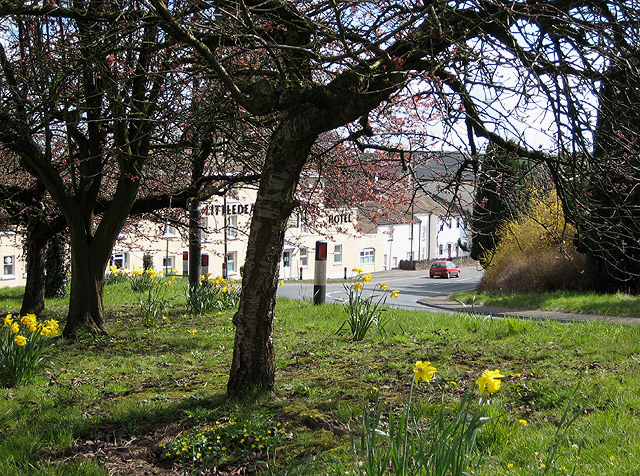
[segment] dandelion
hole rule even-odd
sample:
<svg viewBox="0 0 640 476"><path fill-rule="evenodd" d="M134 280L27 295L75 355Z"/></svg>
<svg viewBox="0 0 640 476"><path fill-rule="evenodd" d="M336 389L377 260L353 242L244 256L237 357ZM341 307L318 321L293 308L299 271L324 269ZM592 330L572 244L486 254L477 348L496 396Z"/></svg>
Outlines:
<svg viewBox="0 0 640 476"><path fill-rule="evenodd" d="M490 370L485 370L481 376L477 379L476 383L479 388L479 392L482 393L486 390L491 394L496 392L501 387L501 382L499 379L505 377L497 370L492 371Z"/></svg>
<svg viewBox="0 0 640 476"><path fill-rule="evenodd" d="M519 419L518 422L520 425L524 426L528 425L528 421L525 419Z"/></svg>
<svg viewBox="0 0 640 476"><path fill-rule="evenodd" d="M615 459L615 456L613 455L610 456L610 460L612 463Z"/></svg>
<svg viewBox="0 0 640 476"><path fill-rule="evenodd" d="M514 466L514 464L512 463L508 463L507 466L507 468L513 468Z"/></svg>
<svg viewBox="0 0 640 476"><path fill-rule="evenodd" d="M195 335L197 332L197 330L193 329L188 329L187 332L192 335Z"/></svg>
<svg viewBox="0 0 640 476"><path fill-rule="evenodd" d="M421 379L427 382L433 378L436 371L437 371L435 367L431 366L430 362L417 361L414 368L414 372L415 374L414 379L414 383L417 384Z"/></svg>

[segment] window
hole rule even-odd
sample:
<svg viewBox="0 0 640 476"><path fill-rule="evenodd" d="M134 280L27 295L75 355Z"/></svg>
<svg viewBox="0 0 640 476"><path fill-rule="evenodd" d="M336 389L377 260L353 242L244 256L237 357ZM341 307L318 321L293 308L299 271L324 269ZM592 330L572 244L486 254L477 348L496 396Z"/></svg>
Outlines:
<svg viewBox="0 0 640 476"><path fill-rule="evenodd" d="M308 251L306 247L301 247L300 250L300 266L303 267L307 267L308 265Z"/></svg>
<svg viewBox="0 0 640 476"><path fill-rule="evenodd" d="M288 222L288 228L297 228L299 225L299 218L297 214L292 214L289 219Z"/></svg>
<svg viewBox="0 0 640 476"><path fill-rule="evenodd" d="M456 220L456 228L460 228L460 220L458 217Z"/></svg>
<svg viewBox="0 0 640 476"><path fill-rule="evenodd" d="M444 253L444 247L441 243L439 246L439 255L443 255Z"/></svg>
<svg viewBox="0 0 640 476"><path fill-rule="evenodd" d="M375 250L373 249L365 249L360 252L360 264L373 264L375 260Z"/></svg>
<svg viewBox="0 0 640 476"><path fill-rule="evenodd" d="M111 265L115 265L119 268L128 268L129 266L129 254L124 252L119 252L121 253L116 253L112 254L111 261Z"/></svg>
<svg viewBox="0 0 640 476"><path fill-rule="evenodd" d="M237 252L231 252L227 254L227 272L231 272L235 273L236 271Z"/></svg>
<svg viewBox="0 0 640 476"><path fill-rule="evenodd" d="M334 258L333 260L334 264L338 264L342 263L342 245L335 245L334 248Z"/></svg>
<svg viewBox="0 0 640 476"><path fill-rule="evenodd" d="M237 215L228 215L227 218L227 238L230 239L236 239L237 237Z"/></svg>
<svg viewBox="0 0 640 476"><path fill-rule="evenodd" d="M173 271L175 262L175 257L173 256L164 256L163 259L163 268L165 272L165 274L167 274Z"/></svg>
<svg viewBox="0 0 640 476"><path fill-rule="evenodd" d="M200 238L201 242L207 242L208 240L207 235L209 234L207 233L208 227L208 217L204 216L205 217L202 217L200 234Z"/></svg>
<svg viewBox="0 0 640 476"><path fill-rule="evenodd" d="M4 256L3 262L4 265L3 270L3 274L2 279L15 279L15 256Z"/></svg>
<svg viewBox="0 0 640 476"><path fill-rule="evenodd" d="M307 222L303 219L301 219L300 227L301 229L301 234L309 234Z"/></svg>
<svg viewBox="0 0 640 476"><path fill-rule="evenodd" d="M172 225L168 223L166 223L163 237L164 239L177 238L176 230L175 226Z"/></svg>

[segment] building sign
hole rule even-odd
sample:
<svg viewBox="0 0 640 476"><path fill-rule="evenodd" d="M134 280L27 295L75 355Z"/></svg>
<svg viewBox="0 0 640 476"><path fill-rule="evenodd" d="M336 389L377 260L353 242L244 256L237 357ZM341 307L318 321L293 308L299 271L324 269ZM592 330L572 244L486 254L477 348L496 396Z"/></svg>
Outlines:
<svg viewBox="0 0 640 476"><path fill-rule="evenodd" d="M254 205L244 204L237 204L227 204L226 207L223 205L218 205L210 204L203 207L202 212L203 214L212 215L234 215L251 214Z"/></svg>
<svg viewBox="0 0 640 476"><path fill-rule="evenodd" d="M333 225L346 224L350 224L351 222L351 214L349 213L346 213L342 214L338 214L330 215L328 216L328 220L329 224Z"/></svg>

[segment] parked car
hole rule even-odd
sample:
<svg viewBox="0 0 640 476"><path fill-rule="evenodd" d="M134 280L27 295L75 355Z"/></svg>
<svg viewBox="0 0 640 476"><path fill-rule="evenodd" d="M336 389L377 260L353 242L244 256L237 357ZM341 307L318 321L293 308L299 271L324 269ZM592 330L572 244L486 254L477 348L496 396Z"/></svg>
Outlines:
<svg viewBox="0 0 640 476"><path fill-rule="evenodd" d="M450 261L442 260L440 261L436 261L432 264L430 268L429 273L430 278L441 277L449 278L452 277L460 277L460 270L457 265Z"/></svg>

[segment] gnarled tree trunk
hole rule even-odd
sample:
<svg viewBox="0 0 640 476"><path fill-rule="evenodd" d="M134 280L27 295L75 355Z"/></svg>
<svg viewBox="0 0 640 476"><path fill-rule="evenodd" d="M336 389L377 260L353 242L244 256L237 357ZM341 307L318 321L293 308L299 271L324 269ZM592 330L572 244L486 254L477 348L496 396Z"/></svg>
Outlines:
<svg viewBox="0 0 640 476"><path fill-rule="evenodd" d="M227 389L229 397L240 396L251 390L273 391L275 377L275 358L273 344L273 323L279 264L284 244L284 235L290 215L296 206L294 195L311 147L318 135L311 123L313 114L297 114L294 118L286 119L272 135L253 212L242 284L240 306L233 319L236 329L233 357Z"/></svg>

